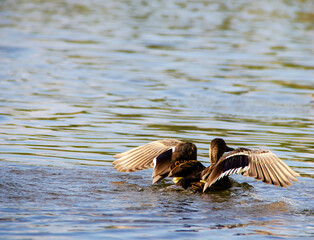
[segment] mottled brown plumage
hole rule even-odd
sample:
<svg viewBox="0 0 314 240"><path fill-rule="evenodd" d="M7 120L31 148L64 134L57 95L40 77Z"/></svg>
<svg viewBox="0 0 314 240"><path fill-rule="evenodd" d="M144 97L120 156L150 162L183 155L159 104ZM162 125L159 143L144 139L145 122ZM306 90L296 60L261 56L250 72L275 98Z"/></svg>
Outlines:
<svg viewBox="0 0 314 240"><path fill-rule="evenodd" d="M227 146L223 139L217 138L210 143L209 153L211 164L209 167L205 167L201 162L197 161L197 148L193 143L185 142L172 139L167 139L155 141L113 156L118 159L112 162L117 170L123 172L131 172L154 167L153 176L153 183L157 182L166 177L172 177L176 178L176 184L186 188L190 188L195 191L200 190L204 192L209 189L215 190L227 188L231 186L228 176L235 173L254 178L262 181L268 184L284 187L292 185L290 181L297 181L299 174L294 171L274 154L268 150L252 150L245 148L241 148L233 149Z"/></svg>

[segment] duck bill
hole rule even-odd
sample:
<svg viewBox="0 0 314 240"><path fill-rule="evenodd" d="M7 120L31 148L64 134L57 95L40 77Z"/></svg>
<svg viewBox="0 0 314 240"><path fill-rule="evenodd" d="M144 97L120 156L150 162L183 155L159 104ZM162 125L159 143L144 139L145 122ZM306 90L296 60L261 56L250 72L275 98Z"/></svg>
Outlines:
<svg viewBox="0 0 314 240"><path fill-rule="evenodd" d="M232 151L235 149L227 146L226 145L226 150L227 152Z"/></svg>

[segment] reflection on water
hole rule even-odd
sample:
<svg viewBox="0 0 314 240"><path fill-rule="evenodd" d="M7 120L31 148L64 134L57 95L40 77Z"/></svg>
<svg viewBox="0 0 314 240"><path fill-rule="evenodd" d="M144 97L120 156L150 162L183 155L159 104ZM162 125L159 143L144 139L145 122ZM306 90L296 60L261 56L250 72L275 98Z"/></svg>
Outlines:
<svg viewBox="0 0 314 240"><path fill-rule="evenodd" d="M259 236L290 237L295 238L313 236L311 221L313 214L313 78L314 74L313 47L313 1L264 1L260 2L240 1L97 1L69 1L5 0L0 3L0 128L1 132L0 181L0 232L5 239L22 238L113 238L157 238L207 239L209 235L229 238L236 236L247 238ZM281 189L235 175L232 189L204 195L173 189L168 181L151 186L151 170L130 174L117 173L112 167L112 155L159 138L174 138L193 141L198 147L201 161L208 165L208 142L218 136L225 138L230 146L264 147L270 149L301 175L298 182L288 189Z"/></svg>

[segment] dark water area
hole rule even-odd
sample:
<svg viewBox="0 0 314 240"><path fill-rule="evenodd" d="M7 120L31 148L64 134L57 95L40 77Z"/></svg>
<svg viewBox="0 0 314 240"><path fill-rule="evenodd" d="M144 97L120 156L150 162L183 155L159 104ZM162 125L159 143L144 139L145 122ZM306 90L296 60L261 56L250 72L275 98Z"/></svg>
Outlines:
<svg viewBox="0 0 314 240"><path fill-rule="evenodd" d="M314 186L313 182L314 162L314 24L314 2L309 0L297 1L130 1L70 1L0 0L0 239L253 239L275 238L308 239L314 237ZM201 194L171 188L170 179L151 186L152 169L133 173L119 173L112 167L113 155L156 139L171 138L195 142L198 148L199 160L209 166L208 143L215 137L223 137L230 147L268 148L301 175L293 186L283 189L241 176L232 176L232 187L224 191Z"/></svg>

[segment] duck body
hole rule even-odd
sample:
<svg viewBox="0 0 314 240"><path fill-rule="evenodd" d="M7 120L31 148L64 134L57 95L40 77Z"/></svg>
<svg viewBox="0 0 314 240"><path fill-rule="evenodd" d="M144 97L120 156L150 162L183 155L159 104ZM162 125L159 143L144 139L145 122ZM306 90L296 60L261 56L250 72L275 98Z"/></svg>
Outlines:
<svg viewBox="0 0 314 240"><path fill-rule="evenodd" d="M213 190L223 190L228 188L232 185L228 176L232 174L241 174L245 176L253 177L266 183L283 187L290 186L292 181L297 181L296 177L300 175L295 172L274 154L268 150L253 150L245 148L239 148L235 149L228 147L223 139L219 138L215 138L211 142L209 150L211 165L207 167L197 160L197 149L195 144L172 139L165 139L152 142L113 156L118 159L113 162L114 166L118 171L125 172L132 172L153 167L153 184L167 177L173 177L175 184L187 189L203 192Z"/></svg>

